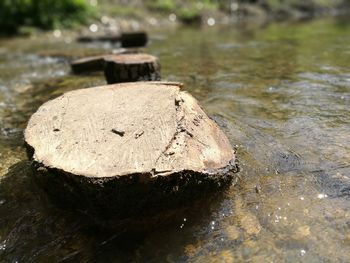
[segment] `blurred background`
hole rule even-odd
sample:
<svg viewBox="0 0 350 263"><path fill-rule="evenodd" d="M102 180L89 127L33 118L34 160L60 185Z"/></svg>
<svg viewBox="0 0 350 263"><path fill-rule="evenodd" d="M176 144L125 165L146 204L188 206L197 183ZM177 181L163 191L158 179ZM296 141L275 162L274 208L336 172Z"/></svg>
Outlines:
<svg viewBox="0 0 350 263"><path fill-rule="evenodd" d="M349 0L80 0L0 0L0 262L262 262L350 262L350 46ZM119 34L131 31L148 33L148 44L138 50L157 56L161 64L162 80L183 82L185 91L190 92L205 110L221 127L236 150L240 168L238 184L230 186L223 192L189 204L172 219L160 214L157 221L141 218L142 225L138 227L101 226L83 213L59 208L50 201L44 191L35 182L24 144L23 132L31 115L45 102L72 90L107 85L102 71L89 74L73 74L70 63L76 59L127 51L118 41L113 41ZM98 39L103 41L80 41Z"/></svg>
<svg viewBox="0 0 350 263"><path fill-rule="evenodd" d="M1 33L6 34L11 34L21 31L27 31L31 28L51 29L55 28L74 27L80 24L97 20L109 16L114 18L119 17L136 19L138 21L145 21L153 26L167 21L189 24L202 24L213 25L216 23L226 23L238 20L244 18L254 18L263 21L271 20L304 19L320 16L344 13L349 6L350 0L204 0L200 1L196 0L102 0L63 0L59 1L51 0L2 0L0 3L0 25Z"/></svg>

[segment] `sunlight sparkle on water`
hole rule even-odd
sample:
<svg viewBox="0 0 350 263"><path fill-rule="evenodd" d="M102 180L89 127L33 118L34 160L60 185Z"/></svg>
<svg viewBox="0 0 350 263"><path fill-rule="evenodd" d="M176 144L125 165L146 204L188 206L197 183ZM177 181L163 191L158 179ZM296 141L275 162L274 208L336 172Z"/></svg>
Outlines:
<svg viewBox="0 0 350 263"><path fill-rule="evenodd" d="M173 13L169 15L169 19L171 22L175 22L177 18L176 14Z"/></svg>
<svg viewBox="0 0 350 263"><path fill-rule="evenodd" d="M216 23L214 18L210 17L207 21L207 24L210 26L214 26L215 24Z"/></svg>
<svg viewBox="0 0 350 263"><path fill-rule="evenodd" d="M60 30L57 29L53 31L53 33L54 37L58 38L61 37L62 34Z"/></svg>
<svg viewBox="0 0 350 263"><path fill-rule="evenodd" d="M93 32L97 32L98 30L98 26L95 24L91 24L89 28L90 31Z"/></svg>
<svg viewBox="0 0 350 263"><path fill-rule="evenodd" d="M6 248L6 241L5 241L1 243L0 246L0 251L3 250L7 249Z"/></svg>
<svg viewBox="0 0 350 263"><path fill-rule="evenodd" d="M318 200L319 199L323 199L327 197L329 197L325 194L321 193L317 195Z"/></svg>

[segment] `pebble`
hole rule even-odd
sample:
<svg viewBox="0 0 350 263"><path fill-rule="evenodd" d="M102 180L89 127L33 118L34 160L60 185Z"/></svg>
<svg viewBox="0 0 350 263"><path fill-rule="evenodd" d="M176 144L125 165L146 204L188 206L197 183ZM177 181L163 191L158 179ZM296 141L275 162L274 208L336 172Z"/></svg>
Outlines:
<svg viewBox="0 0 350 263"><path fill-rule="evenodd" d="M233 225L228 226L225 230L225 232L227 236L230 240L236 240L239 236L239 231L237 227Z"/></svg>

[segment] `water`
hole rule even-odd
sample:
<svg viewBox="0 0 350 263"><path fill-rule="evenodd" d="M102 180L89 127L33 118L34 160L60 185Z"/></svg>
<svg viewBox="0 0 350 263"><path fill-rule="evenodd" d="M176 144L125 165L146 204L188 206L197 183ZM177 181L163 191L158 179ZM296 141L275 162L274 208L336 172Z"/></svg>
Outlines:
<svg viewBox="0 0 350 263"><path fill-rule="evenodd" d="M0 262L45 262L50 261L73 262L119 262L132 261L169 262L282 262L346 262L350 261L350 81L350 24L340 19L328 19L304 23L272 24L263 28L238 30L228 26L217 26L207 29L185 28L154 33L148 51L160 57L164 79L184 82L187 90L195 96L206 110L224 129L232 144L236 146L241 169L239 183L221 194L191 205L191 209L179 213L170 219L162 216L152 224L147 220L143 227L124 226L111 229L91 223L86 217L56 207L33 181L23 145L23 130L30 115L44 102L69 90L104 84L103 75L85 76L70 76L67 58L41 57L40 53L60 52L68 56L101 52L111 47L73 44L71 35L56 39L50 36L35 37L29 40L17 38L0 41Z"/></svg>

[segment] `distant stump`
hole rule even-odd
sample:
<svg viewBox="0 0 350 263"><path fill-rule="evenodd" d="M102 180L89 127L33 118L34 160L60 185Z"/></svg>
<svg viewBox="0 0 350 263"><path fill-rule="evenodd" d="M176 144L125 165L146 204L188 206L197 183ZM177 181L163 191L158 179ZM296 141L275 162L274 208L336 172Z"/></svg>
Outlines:
<svg viewBox="0 0 350 263"><path fill-rule="evenodd" d="M25 132L25 140L36 171L36 176L50 195L67 207L69 205L80 210L86 209L97 214L123 218L134 215L138 216L155 212L163 209L185 204L196 196L207 195L209 190L225 187L231 181L236 170L234 151L225 135L213 121L209 118L190 94L180 91L180 84L163 82L140 82L111 85L72 91L42 105L30 119Z"/></svg>
<svg viewBox="0 0 350 263"><path fill-rule="evenodd" d="M123 33L121 36L121 46L125 48L138 47L142 47L147 45L148 41L148 37L147 33L143 32L131 32L127 33Z"/></svg>
<svg viewBox="0 0 350 263"><path fill-rule="evenodd" d="M76 41L86 43L93 42L110 42L114 43L119 42L121 47L142 47L147 45L148 40L148 36L146 32L125 32L127 33L117 34L94 34L82 36L78 37Z"/></svg>

